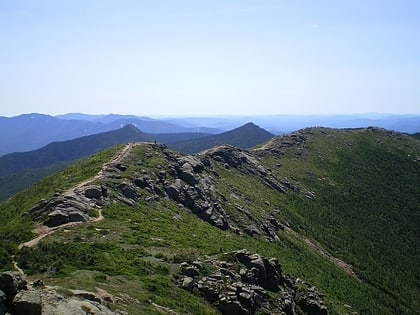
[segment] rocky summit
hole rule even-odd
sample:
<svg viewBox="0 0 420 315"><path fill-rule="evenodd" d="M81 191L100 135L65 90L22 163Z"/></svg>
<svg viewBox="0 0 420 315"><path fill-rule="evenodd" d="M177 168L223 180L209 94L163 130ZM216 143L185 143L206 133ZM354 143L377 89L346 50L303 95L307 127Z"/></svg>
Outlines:
<svg viewBox="0 0 420 315"><path fill-rule="evenodd" d="M12 314L176 314L415 314L420 306L418 302L418 220L420 164L420 141L403 134L372 127L359 129L306 128L284 136L279 136L248 150L229 145L219 145L192 155L181 154L160 143L132 142L102 151L75 163L0 204L1 265L5 271L0 276L0 311Z"/></svg>

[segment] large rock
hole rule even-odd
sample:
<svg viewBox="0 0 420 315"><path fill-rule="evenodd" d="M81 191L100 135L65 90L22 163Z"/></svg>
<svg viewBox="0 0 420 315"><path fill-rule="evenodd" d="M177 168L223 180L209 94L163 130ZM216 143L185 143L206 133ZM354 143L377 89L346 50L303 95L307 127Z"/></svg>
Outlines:
<svg viewBox="0 0 420 315"><path fill-rule="evenodd" d="M119 183L118 187L121 191L124 196L125 197L132 200L136 200L138 197L135 187L134 187L129 184L124 182L120 184Z"/></svg>
<svg viewBox="0 0 420 315"><path fill-rule="evenodd" d="M189 164L188 169L190 165L191 167L193 172L198 173L202 172L204 169L204 165L202 162L202 161L195 157L190 155L189 155L178 158L178 161L179 165Z"/></svg>
<svg viewBox="0 0 420 315"><path fill-rule="evenodd" d="M297 290L295 296L296 303L302 310L308 314L313 315L327 315L328 313L326 306L320 294L315 287L311 286L307 283L302 281L298 281L297 284L298 289Z"/></svg>
<svg viewBox="0 0 420 315"><path fill-rule="evenodd" d="M16 315L29 315L27 314L36 315L41 315L42 313L41 290L29 290L27 291L21 291L17 293L13 301L13 304L15 309Z"/></svg>
<svg viewBox="0 0 420 315"><path fill-rule="evenodd" d="M99 186L88 186L84 191L85 198L86 197L90 199L99 199L102 197L103 193L103 189Z"/></svg>
<svg viewBox="0 0 420 315"><path fill-rule="evenodd" d="M187 162L185 163L179 167L178 172L178 174L179 178L180 178L188 184L193 186L198 183L198 179L199 180L195 175L193 166L189 163Z"/></svg>
<svg viewBox="0 0 420 315"><path fill-rule="evenodd" d="M50 227L54 227L62 225L67 223L70 222L69 215L65 211L61 210L55 210L48 214L48 218L47 225Z"/></svg>
<svg viewBox="0 0 420 315"><path fill-rule="evenodd" d="M72 191L68 191L62 194L55 194L50 200L42 200L35 206L28 211L28 212L34 220L43 220L47 215L48 219L45 224L53 228L70 222L86 222L90 219L87 213L87 209L97 208L98 204L103 204L103 197L109 196L106 186L97 186L91 185L86 187L76 188Z"/></svg>
<svg viewBox="0 0 420 315"><path fill-rule="evenodd" d="M205 153L215 160L225 164L226 166L231 167L237 168L245 164L248 160L248 156L245 150L229 145L222 145L206 151Z"/></svg>
<svg viewBox="0 0 420 315"><path fill-rule="evenodd" d="M102 300L98 294L82 290L67 290L56 287L45 286L27 289L26 282L19 274L12 272L0 273L0 286L3 288L0 292L0 314L4 315L7 309L11 309L13 315L44 315L48 314L73 315L84 315L88 314L107 315L113 315L117 314L108 309L106 306L102 305ZM63 294L66 290L69 293Z"/></svg>
<svg viewBox="0 0 420 315"><path fill-rule="evenodd" d="M3 299L5 294L6 298L6 301L12 301L15 296L18 292L20 290L26 289L27 288L26 283L27 285L25 278L21 274L17 272L7 271L8 272L4 272L0 273L0 290L4 293L3 297Z"/></svg>
<svg viewBox="0 0 420 315"><path fill-rule="evenodd" d="M186 199L181 197L182 190L181 190L182 188L174 184L172 184L165 187L165 191L169 198L178 202L181 202L186 201L184 200Z"/></svg>
<svg viewBox="0 0 420 315"><path fill-rule="evenodd" d="M79 211L69 211L68 214L69 222L88 222L89 220L89 216L86 214Z"/></svg>

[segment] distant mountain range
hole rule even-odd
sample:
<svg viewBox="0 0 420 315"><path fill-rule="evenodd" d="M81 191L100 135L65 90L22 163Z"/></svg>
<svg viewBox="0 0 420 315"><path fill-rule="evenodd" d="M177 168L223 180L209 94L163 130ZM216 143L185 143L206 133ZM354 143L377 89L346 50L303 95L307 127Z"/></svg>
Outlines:
<svg viewBox="0 0 420 315"><path fill-rule="evenodd" d="M40 114L26 114L10 118L4 117L0 117L0 156L8 153L15 152L29 151L37 149L55 141L62 141L113 130L120 128L128 124L132 124L146 133L163 134L170 134L181 133L172 141L179 141L203 135L221 132L220 130L202 127L185 127L161 120L133 116L113 115L99 116L95 119L91 116L79 114L74 116L70 115L60 116L61 118ZM161 136L167 141L171 139L171 136ZM80 119L69 119L73 117L77 117ZM87 117L91 117L88 121Z"/></svg>
<svg viewBox="0 0 420 315"><path fill-rule="evenodd" d="M162 143L173 142L177 140L190 139L195 136L201 136L201 139L196 139L176 142L172 147L176 147L179 152L186 153L197 152L219 144L229 144L243 148L249 148L267 140L275 135L268 132L252 123L249 123L231 131L211 136L195 133L167 134L148 134L141 131L133 125L127 125L122 128L115 130L65 141L51 143L39 149L31 151L10 153L0 157L0 200L4 199L16 192L32 183L65 166L72 161L76 160L109 147L124 143L133 142L158 142Z"/></svg>
<svg viewBox="0 0 420 315"><path fill-rule="evenodd" d="M54 142L36 150L25 152L17 152L8 154L0 157L0 176L9 174L26 169L41 168L55 163L75 160L112 146L123 143L134 141L151 141L150 137L136 128L132 125L128 125L120 129L97 134L60 142Z"/></svg>
<svg viewBox="0 0 420 315"><path fill-rule="evenodd" d="M0 117L0 156L9 153L35 150L55 141L63 141L117 129L131 123L145 133L151 133L156 141L167 143L179 142L213 134L217 134L234 129L251 121L274 134L282 134L310 126L320 126L336 128L351 128L375 126L407 133L420 132L420 115L393 115L375 114L353 115L289 115L255 116L188 117L158 117L154 118L130 115L88 115L80 113L76 113L54 116L33 113L12 117Z"/></svg>

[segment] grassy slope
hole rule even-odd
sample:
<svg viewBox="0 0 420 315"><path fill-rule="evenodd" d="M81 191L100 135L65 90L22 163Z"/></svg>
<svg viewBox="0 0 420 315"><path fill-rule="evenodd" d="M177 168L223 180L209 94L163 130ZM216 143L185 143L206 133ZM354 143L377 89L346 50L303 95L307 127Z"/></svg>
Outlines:
<svg viewBox="0 0 420 315"><path fill-rule="evenodd" d="M150 302L169 307L181 313L210 314L215 312L197 295L192 296L175 286L172 279L178 262L246 247L265 256L277 256L285 271L309 281L325 293L330 312L343 314L351 312L385 314L401 312L411 314L417 312L418 274L416 262L419 255L416 245L419 201L415 183L420 168L407 157L407 152L418 146L418 142L397 141L382 133L369 140L357 131L348 132L327 130L328 138L317 129L312 131L318 135L307 141L303 155L296 156L292 147L280 159L268 155L261 160L279 178L294 176L301 189L311 189L317 197L312 201L297 193L280 194L265 186L258 177L245 175L236 169L226 169L218 163L212 162L219 176L217 183L218 193L225 196L224 208L232 218L242 219L237 210L238 205L248 208L258 222L264 214L275 214L278 221L291 223L292 228L317 240L335 254L354 265L366 281L359 282L338 268L290 234L279 232L280 241L268 242L262 237L241 236L212 227L172 202L162 199L155 203L139 202L133 208L116 202L103 211L106 219L91 225L85 224L72 227L69 232L58 232L43 240L38 248L20 251L20 264L26 271L44 278L47 283L57 283L72 288L92 289L98 286L122 298L114 307L134 313L140 311L146 314L158 313ZM9 223L1 227L0 237L13 245L29 237L30 222L21 219L20 213L41 199L96 173L104 161L111 156L112 151L108 150L73 166L19 194L0 205L0 221ZM124 174L129 179L144 170L157 173L166 162L162 154L157 153L151 158L144 158L149 146L140 146L123 162L131 166ZM378 138L387 144L380 155L374 154ZM364 162L366 158L375 163L367 167ZM19 225L21 230L7 235ZM43 273L47 270L56 270L52 273ZM404 210L404 216L397 215ZM148 192L142 191L143 198Z"/></svg>
<svg viewBox="0 0 420 315"><path fill-rule="evenodd" d="M294 207L300 219L301 232L323 244L331 252L354 265L359 275L372 286L386 293L382 298L384 304L391 304L395 313L419 310L420 281L419 277L420 271L418 261L420 254L418 243L420 236L418 225L420 221L420 187L418 183L420 176L420 165L415 159L420 153L420 143L408 136L373 129L350 130L312 129L313 135L298 155L295 147L290 149L282 159L282 167L276 167L277 160L267 156L266 163L272 166L276 176L293 176L304 185L314 191L317 200L297 200Z"/></svg>
<svg viewBox="0 0 420 315"><path fill-rule="evenodd" d="M0 176L0 187L2 188L0 191L0 201L4 200L26 187L28 187L33 183L51 174L53 174L64 168L72 162L69 161L67 162L62 162L51 165L46 167L34 169L29 169L8 175Z"/></svg>
<svg viewBox="0 0 420 315"><path fill-rule="evenodd" d="M420 132L415 133L410 135L413 136L415 138L420 140Z"/></svg>
<svg viewBox="0 0 420 315"><path fill-rule="evenodd" d="M0 204L0 222L2 222L0 229L0 240L2 244L0 248L0 269L10 269L11 265L10 254L15 253L18 243L29 239L32 235L32 223L29 217L23 214L42 199L46 199L50 197L55 193L63 190L66 188L71 187L85 179L90 178L98 172L104 162L108 161L115 152L116 148L112 148L100 152L90 157L75 163L63 170L42 180L5 201Z"/></svg>

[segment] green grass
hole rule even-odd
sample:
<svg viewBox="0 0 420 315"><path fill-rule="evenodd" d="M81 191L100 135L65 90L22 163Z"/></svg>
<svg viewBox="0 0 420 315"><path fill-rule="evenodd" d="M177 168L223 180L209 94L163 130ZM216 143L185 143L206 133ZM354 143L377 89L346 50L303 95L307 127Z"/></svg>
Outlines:
<svg viewBox="0 0 420 315"><path fill-rule="evenodd" d="M314 130L317 134L310 139L306 145L306 155L303 159L296 157L294 148L290 149L282 159L282 167L276 169L274 165L278 161L270 157L266 157L266 163L272 166L277 176L294 176L305 186L314 190L317 197L315 201L296 197L294 209L300 216L305 229L300 232L322 243L333 254L352 264L363 280L384 293L383 303L390 305L396 313L407 313L420 307L418 298L420 285L419 279L420 269L418 264L419 252L418 244L420 215L418 211L420 202L420 187L417 182L420 177L420 165L412 159L419 153L419 144L409 137L377 131L361 130L340 131L329 129L324 129L328 136L321 136L320 130ZM369 137L365 133L374 133Z"/></svg>
<svg viewBox="0 0 420 315"><path fill-rule="evenodd" d="M0 240L2 244L0 248L0 269L5 270L12 268L11 260L11 256L16 253L17 247L19 243L29 240L32 236L32 229L33 223L29 215L24 214L41 200L49 198L54 194L63 191L67 188L71 187L85 179L92 177L101 169L103 163L108 162L118 148L112 148L93 155L90 157L75 163L61 171L42 180L10 198L0 203L0 221L2 225L0 229Z"/></svg>

